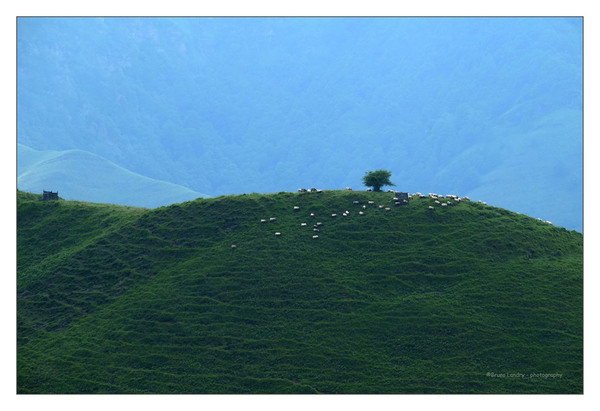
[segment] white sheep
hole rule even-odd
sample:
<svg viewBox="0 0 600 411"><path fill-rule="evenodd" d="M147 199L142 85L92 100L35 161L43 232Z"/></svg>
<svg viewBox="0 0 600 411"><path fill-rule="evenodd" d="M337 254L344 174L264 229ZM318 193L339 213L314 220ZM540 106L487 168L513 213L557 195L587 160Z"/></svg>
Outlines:
<svg viewBox="0 0 600 411"><path fill-rule="evenodd" d="M434 210L434 207L432 206L427 207L430 209L428 210Z"/></svg>
<svg viewBox="0 0 600 411"><path fill-rule="evenodd" d="M349 191L352 191L352 189L353 188L349 187L344 188Z"/></svg>
<svg viewBox="0 0 600 411"><path fill-rule="evenodd" d="M261 223L265 223L268 221L265 219L261 219L260 221Z"/></svg>
<svg viewBox="0 0 600 411"><path fill-rule="evenodd" d="M441 206L446 207L447 207L447 203L442 203Z"/></svg>
<svg viewBox="0 0 600 411"><path fill-rule="evenodd" d="M272 222L276 221L276 218L270 218L269 221Z"/></svg>
<svg viewBox="0 0 600 411"><path fill-rule="evenodd" d="M236 249L237 247L237 246L232 244L231 247L232 249Z"/></svg>
<svg viewBox="0 0 600 411"><path fill-rule="evenodd" d="M312 237L313 239L317 239L320 237L317 235L313 235Z"/></svg>
<svg viewBox="0 0 600 411"><path fill-rule="evenodd" d="M369 206L370 205L373 205L374 203L374 201L368 201Z"/></svg>
<svg viewBox="0 0 600 411"><path fill-rule="evenodd" d="M331 214L331 217L335 217L338 215L336 214Z"/></svg>
<svg viewBox="0 0 600 411"><path fill-rule="evenodd" d="M314 217L316 215L314 213L310 213L310 217Z"/></svg>
<svg viewBox="0 0 600 411"><path fill-rule="evenodd" d="M388 207L387 208L386 206L385 211L389 211L392 209Z"/></svg>
<svg viewBox="0 0 600 411"><path fill-rule="evenodd" d="M435 204L440 204L440 201L436 200L435 199Z"/></svg>
<svg viewBox="0 0 600 411"><path fill-rule="evenodd" d="M281 234L282 233L278 232L273 233L276 235L274 236L281 236Z"/></svg>
<svg viewBox="0 0 600 411"><path fill-rule="evenodd" d="M359 213L360 217L361 216L365 215L365 213L361 211Z"/></svg>
<svg viewBox="0 0 600 411"><path fill-rule="evenodd" d="M354 203L352 204L354 204L358 205L359 203L360 202L356 200L352 202Z"/></svg>
<svg viewBox="0 0 600 411"><path fill-rule="evenodd" d="M305 222L301 223L301 227L303 227L307 226L307 223L303 223Z"/></svg>
<svg viewBox="0 0 600 411"><path fill-rule="evenodd" d="M295 211L300 210L300 207L298 206L294 206L293 208Z"/></svg>

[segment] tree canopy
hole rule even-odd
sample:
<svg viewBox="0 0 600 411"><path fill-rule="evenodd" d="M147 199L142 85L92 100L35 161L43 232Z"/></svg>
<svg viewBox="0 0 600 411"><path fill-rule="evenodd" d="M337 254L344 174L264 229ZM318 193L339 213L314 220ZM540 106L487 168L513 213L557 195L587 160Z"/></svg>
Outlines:
<svg viewBox="0 0 600 411"><path fill-rule="evenodd" d="M368 187L373 187L373 191L381 191L381 186L395 186L395 184L390 181L391 172L386 170L377 170L373 171L368 171L363 178L363 184Z"/></svg>

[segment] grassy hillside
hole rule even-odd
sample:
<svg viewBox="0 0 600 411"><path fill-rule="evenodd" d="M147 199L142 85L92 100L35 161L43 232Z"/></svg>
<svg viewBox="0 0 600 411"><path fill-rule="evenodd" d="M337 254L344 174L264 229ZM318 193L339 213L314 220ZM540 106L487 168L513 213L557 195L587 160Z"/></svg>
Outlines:
<svg viewBox="0 0 600 411"><path fill-rule="evenodd" d="M437 206L432 199L412 199L407 206L393 207L391 193L328 191L317 193L254 194L203 199L151 210L67 201L43 202L35 195L18 192L18 393L581 393L583 389L583 299L582 235L499 208L466 201L451 207ZM313 223L322 222L318 239L313 239Z"/></svg>

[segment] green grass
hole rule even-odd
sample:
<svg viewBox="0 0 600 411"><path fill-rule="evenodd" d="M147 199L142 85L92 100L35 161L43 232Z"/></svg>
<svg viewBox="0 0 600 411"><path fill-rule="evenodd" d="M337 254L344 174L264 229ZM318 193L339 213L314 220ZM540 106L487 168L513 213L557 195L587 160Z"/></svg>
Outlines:
<svg viewBox="0 0 600 411"><path fill-rule="evenodd" d="M39 196L18 192L18 351L17 384L19 393L581 393L583 389L583 235L506 210L471 202L428 211L433 199L413 199L407 206L393 207L390 193L327 191L320 193L253 194L204 199L151 210L68 201L42 202ZM489 377L488 373L526 374L527 378ZM318 240L313 240L312 224L323 221ZM527 377L532 373L561 374L560 378ZM368 201L375 201L361 217L357 214ZM390 212L377 208L379 204L392 207ZM260 223L274 216L278 221Z"/></svg>

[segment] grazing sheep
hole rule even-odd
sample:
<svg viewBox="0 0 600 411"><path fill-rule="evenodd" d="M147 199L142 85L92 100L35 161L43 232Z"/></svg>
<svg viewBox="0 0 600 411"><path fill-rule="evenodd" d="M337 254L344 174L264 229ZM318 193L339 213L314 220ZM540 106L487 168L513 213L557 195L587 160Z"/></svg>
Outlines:
<svg viewBox="0 0 600 411"><path fill-rule="evenodd" d="M321 231L317 228L313 228L313 231L315 232L319 232Z"/></svg>
<svg viewBox="0 0 600 411"><path fill-rule="evenodd" d="M316 188L312 188L311 187L310 192L315 192L318 190Z"/></svg>
<svg viewBox="0 0 600 411"><path fill-rule="evenodd" d="M323 226L323 223L321 222L317 222L316 225L319 226Z"/></svg>
<svg viewBox="0 0 600 411"><path fill-rule="evenodd" d="M310 213L310 216L313 217L316 215L314 213Z"/></svg>
<svg viewBox="0 0 600 411"><path fill-rule="evenodd" d="M317 189L316 192L318 193L322 193L322 190L321 189Z"/></svg>
<svg viewBox="0 0 600 411"><path fill-rule="evenodd" d="M338 215L336 214L331 214L331 217L335 217Z"/></svg>
<svg viewBox="0 0 600 411"><path fill-rule="evenodd" d="M542 219L541 218L537 218L537 221L542 221Z"/></svg>
<svg viewBox="0 0 600 411"><path fill-rule="evenodd" d="M440 201L436 200L435 199L435 204L440 204Z"/></svg>
<svg viewBox="0 0 600 411"><path fill-rule="evenodd" d="M422 199L427 197L427 196L420 194L419 193L419 198L421 198Z"/></svg>
<svg viewBox="0 0 600 411"><path fill-rule="evenodd" d="M301 223L301 227L303 227L307 226L307 223Z"/></svg>
<svg viewBox="0 0 600 411"><path fill-rule="evenodd" d="M482 201L480 200L478 200L478 203L482 203Z"/></svg>
<svg viewBox="0 0 600 411"><path fill-rule="evenodd" d="M366 205L363 205L362 208L365 209L366 209Z"/></svg>
<svg viewBox="0 0 600 411"><path fill-rule="evenodd" d="M270 218L269 221L272 222L276 221L276 218Z"/></svg>
<svg viewBox="0 0 600 411"><path fill-rule="evenodd" d="M546 223L551 225L553 224L549 221L545 221Z"/></svg>
<svg viewBox="0 0 600 411"><path fill-rule="evenodd" d="M261 219L260 221L261 223L265 223L268 221L265 219Z"/></svg>
<svg viewBox="0 0 600 411"><path fill-rule="evenodd" d="M386 206L385 211L389 211L392 209L388 207L387 208Z"/></svg>
<svg viewBox="0 0 600 411"><path fill-rule="evenodd" d="M402 204L399 202L395 202L394 204L395 206L399 206Z"/></svg>
<svg viewBox="0 0 600 411"><path fill-rule="evenodd" d="M308 191L304 188L300 188L299 190L298 188L298 192L304 192Z"/></svg>
<svg viewBox="0 0 600 411"><path fill-rule="evenodd" d="M446 207L447 207L447 203L442 203L441 206Z"/></svg>
<svg viewBox="0 0 600 411"><path fill-rule="evenodd" d="M345 213L349 215L350 214L348 210L346 210Z"/></svg>
<svg viewBox="0 0 600 411"><path fill-rule="evenodd" d="M379 205L378 207L379 209L383 209L385 207L383 205Z"/></svg>
<svg viewBox="0 0 600 411"><path fill-rule="evenodd" d="M281 234L282 233L278 232L273 233L276 235L274 236L281 236Z"/></svg>
<svg viewBox="0 0 600 411"><path fill-rule="evenodd" d="M433 206L429 206L428 209L430 210L434 210L434 207Z"/></svg>
<svg viewBox="0 0 600 411"><path fill-rule="evenodd" d="M368 192L372 191L372 189L368 188L365 190Z"/></svg>
<svg viewBox="0 0 600 411"><path fill-rule="evenodd" d="M320 237L317 235L313 235L312 237L313 239L317 239Z"/></svg>
<svg viewBox="0 0 600 411"><path fill-rule="evenodd" d="M344 188L349 191L352 191L352 189L353 188L349 187Z"/></svg>
<svg viewBox="0 0 600 411"><path fill-rule="evenodd" d="M374 201L368 201L369 206L370 205L373 205L374 203Z"/></svg>
<svg viewBox="0 0 600 411"><path fill-rule="evenodd" d="M361 211L359 213L360 217L361 216L365 215L365 213Z"/></svg>
<svg viewBox="0 0 600 411"><path fill-rule="evenodd" d="M231 247L232 249L236 249L237 247L237 246L232 244Z"/></svg>
<svg viewBox="0 0 600 411"><path fill-rule="evenodd" d="M396 197L395 197L391 200L394 201L398 201L400 200Z"/></svg>
<svg viewBox="0 0 600 411"><path fill-rule="evenodd" d="M300 210L300 207L299 206L295 206L292 208L296 211Z"/></svg>
<svg viewBox="0 0 600 411"><path fill-rule="evenodd" d="M354 203L352 204L354 204L358 205L359 203L360 202L356 200L352 202Z"/></svg>
<svg viewBox="0 0 600 411"><path fill-rule="evenodd" d="M481 203L484 205L487 205L487 203L485 202Z"/></svg>

